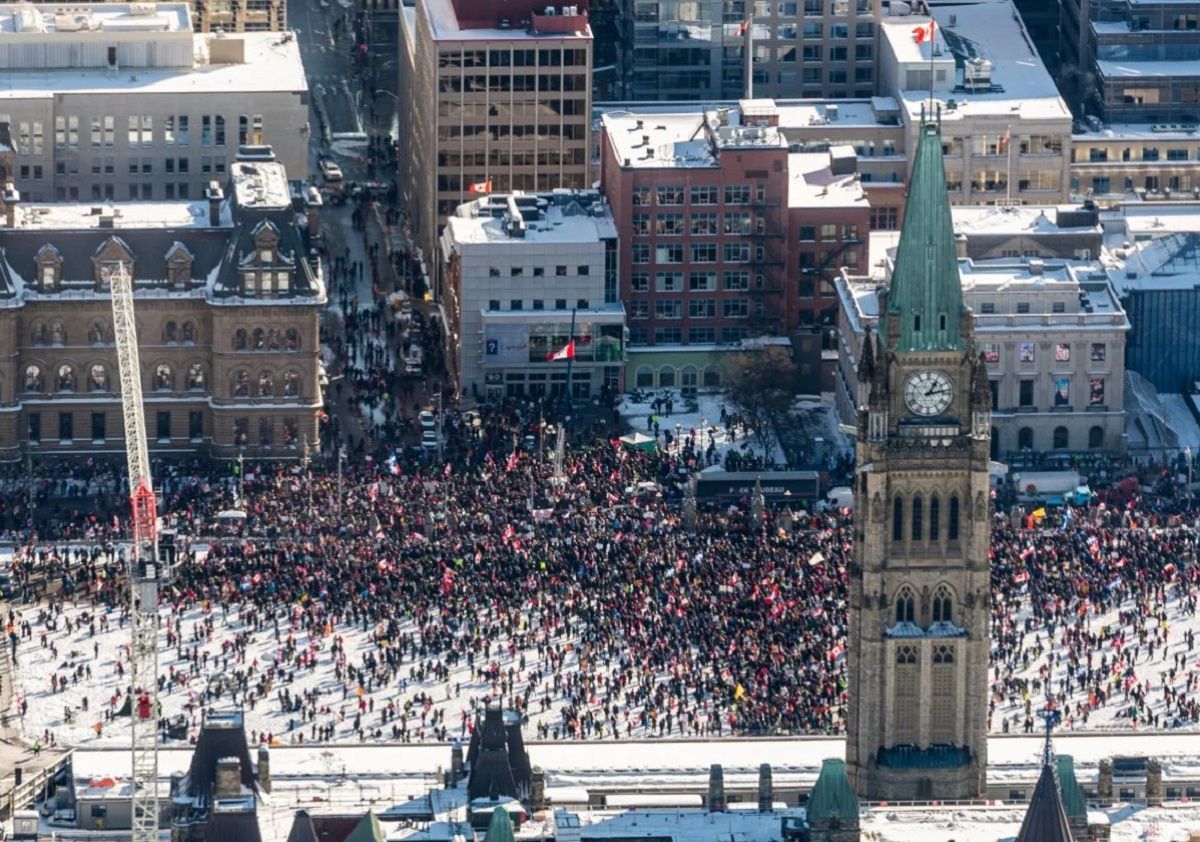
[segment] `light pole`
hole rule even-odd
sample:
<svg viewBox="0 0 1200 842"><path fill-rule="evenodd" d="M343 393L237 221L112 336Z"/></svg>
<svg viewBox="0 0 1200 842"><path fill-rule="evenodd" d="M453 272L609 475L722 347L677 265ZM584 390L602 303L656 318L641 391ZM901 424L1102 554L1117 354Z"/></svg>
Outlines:
<svg viewBox="0 0 1200 842"><path fill-rule="evenodd" d="M307 489L307 509L310 519L313 517L313 499L309 449L308 445L307 434L305 433L302 440L303 452L303 464Z"/></svg>
<svg viewBox="0 0 1200 842"><path fill-rule="evenodd" d="M244 478L244 457L243 453L239 452L238 457L239 500L239 502L245 509Z"/></svg>
<svg viewBox="0 0 1200 842"><path fill-rule="evenodd" d="M1192 459L1192 451L1190 446L1185 446L1184 451L1185 457L1187 461L1187 497L1190 505L1192 498L1193 464Z"/></svg>

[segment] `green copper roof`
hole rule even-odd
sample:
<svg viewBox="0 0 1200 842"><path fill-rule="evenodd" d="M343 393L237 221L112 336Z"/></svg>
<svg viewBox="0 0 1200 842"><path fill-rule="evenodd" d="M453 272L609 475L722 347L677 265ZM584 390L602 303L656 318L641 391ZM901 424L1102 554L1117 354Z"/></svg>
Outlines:
<svg viewBox="0 0 1200 842"><path fill-rule="evenodd" d="M845 822L859 822L859 806L857 797L848 780L845 761L841 759L828 758L823 760L821 770L807 802L806 811L809 822L827 820L835 815Z"/></svg>
<svg viewBox="0 0 1200 842"><path fill-rule="evenodd" d="M378 819L372 811L368 811L346 838L344 842L384 842L386 836Z"/></svg>
<svg viewBox="0 0 1200 842"><path fill-rule="evenodd" d="M1085 795L1076 778L1072 755L1057 755L1055 759L1060 789L1065 811L1069 818L1086 817L1087 807Z"/></svg>
<svg viewBox="0 0 1200 842"><path fill-rule="evenodd" d="M485 838L483 842L514 842L514 833L510 816L504 806L499 806L493 812Z"/></svg>
<svg viewBox="0 0 1200 842"><path fill-rule="evenodd" d="M894 269L888 293L888 312L899 315L899 337L884 337L895 342L896 349L902 351L962 350L964 346L959 323L963 302L952 220L946 186L940 128L935 122L921 125ZM886 333L886 318L881 326Z"/></svg>

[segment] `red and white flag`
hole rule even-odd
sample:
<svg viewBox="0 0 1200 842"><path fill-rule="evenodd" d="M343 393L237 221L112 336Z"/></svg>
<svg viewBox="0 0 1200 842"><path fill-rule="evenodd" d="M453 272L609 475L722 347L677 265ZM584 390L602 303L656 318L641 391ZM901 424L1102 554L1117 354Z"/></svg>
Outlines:
<svg viewBox="0 0 1200 842"><path fill-rule="evenodd" d="M914 41L918 44L922 44L927 40L932 44L934 37L936 24L932 18L929 23L928 29L923 26L915 27L912 31Z"/></svg>
<svg viewBox="0 0 1200 842"><path fill-rule="evenodd" d="M469 194L490 194L492 191L492 183L490 179L482 182L472 183L469 187Z"/></svg>
<svg viewBox="0 0 1200 842"><path fill-rule="evenodd" d="M575 358L575 340L571 339L563 348L556 352L547 354L546 361L570 360Z"/></svg>

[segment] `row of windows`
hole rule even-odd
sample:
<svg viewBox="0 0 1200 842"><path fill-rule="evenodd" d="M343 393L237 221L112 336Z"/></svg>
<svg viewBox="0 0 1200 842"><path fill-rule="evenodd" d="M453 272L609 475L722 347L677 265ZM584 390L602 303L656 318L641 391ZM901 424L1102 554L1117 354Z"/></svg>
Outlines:
<svg viewBox="0 0 1200 842"><path fill-rule="evenodd" d="M514 311L520 311L524 310L525 299L510 299L508 309ZM554 299L554 310L568 310L568 299ZM534 311L545 310L545 299L532 299L531 304ZM587 309L591 306L589 299L577 299L574 305L576 309ZM500 299L491 299L488 304L488 309L494 311L502 310Z"/></svg>
<svg viewBox="0 0 1200 842"><path fill-rule="evenodd" d="M1036 362L1036 343L1024 342L1017 344L1015 351L1017 363L1024 365ZM1073 347L1071 343L1055 343L1053 347L1053 361L1057 363L1071 362ZM1088 361L1094 363L1106 363L1107 349L1106 343L1088 343ZM1001 345L997 343L985 343L982 349L986 363L999 363L1001 356ZM981 313L986 314L994 313L994 305L985 301L981 306ZM1017 313L1029 313L1029 307L1027 302L1017 302ZM1064 302L1055 302L1056 305Z"/></svg>
<svg viewBox="0 0 1200 842"><path fill-rule="evenodd" d="M85 391L103 393L110 392L112 385L106 364L94 363L86 368ZM78 391L79 383L75 366L70 363L61 363L53 371L54 392L69 393ZM23 389L26 393L46 393L46 382L41 365L29 363L24 370ZM174 391L176 384L174 369L170 364L160 363L153 368L152 387L158 391ZM187 365L185 383L187 390L204 390L206 383L205 368L200 362Z"/></svg>
<svg viewBox="0 0 1200 842"><path fill-rule="evenodd" d="M1070 450L1072 445L1069 429L1065 426L1055 426L1052 432L1052 450ZM1027 426L1019 428L1017 445L1019 450L1031 451L1034 447L1035 439L1033 428ZM1105 436L1103 427L1095 425L1089 428L1087 447L1091 450L1101 449L1104 445ZM998 442L997 432L993 430L993 441Z"/></svg>
<svg viewBox="0 0 1200 842"><path fill-rule="evenodd" d="M189 115L168 115L156 123L154 116L133 114L125 116L123 128L129 148L154 146L157 141L166 146L187 148L192 140L192 127L196 124ZM54 118L54 145L56 149L78 149L81 145L81 133L86 131L92 148L116 146L119 118L113 115L97 115L84 122L78 115L61 115ZM20 155L42 155L44 145L44 125L41 121L18 122L16 136ZM199 123L199 146L204 147L224 147L226 143L226 118L222 115L201 115ZM264 131L264 122L262 114L240 115L237 119L237 145L262 144ZM9 115L0 115L0 122L11 123Z"/></svg>
<svg viewBox="0 0 1200 842"><path fill-rule="evenodd" d="M943 520L941 500L938 494L933 494L929 499L928 516L926 516L925 501L922 495L917 494L912 497L907 506L909 514L908 540L915 542L927 540L934 542L941 540L942 529L945 528L947 541L959 541L960 511L960 503L957 495L951 495L949 499L947 517ZM892 524L892 537L895 542L905 540L905 501L901 495L896 495L893 501Z"/></svg>
<svg viewBox="0 0 1200 842"><path fill-rule="evenodd" d="M267 328L257 327L249 331L244 328L237 328L233 333L232 347L234 351L297 352L301 347L300 331L294 327L289 327L282 331L276 327Z"/></svg>
<svg viewBox="0 0 1200 842"><path fill-rule="evenodd" d="M721 382L720 371L716 366L708 365L701 370L694 366L689 365L678 368L666 364L657 370L657 381L655 369L649 366L639 366L635 373L636 388L673 388L677 386L684 388L695 388L698 384L708 388L720 387Z"/></svg>
<svg viewBox="0 0 1200 842"><path fill-rule="evenodd" d="M919 624L926 619L917 615L915 592L911 586L905 584L897 594L895 602L895 622L900 623L910 623ZM929 622L953 622L953 595L948 585L940 584L935 590L932 601ZM897 648L897 663L915 663L915 660L900 661L900 647ZM910 654L915 655L915 649Z"/></svg>
<svg viewBox="0 0 1200 842"><path fill-rule="evenodd" d="M103 443L108 437L108 412L91 412L90 417L90 440L95 443ZM61 444L73 443L75 436L75 412L60 412L57 417L58 425L58 439ZM157 411L155 415L155 440L161 442L170 441L173 437L172 413L168 411ZM204 434L203 412L194 410L188 412L188 439L194 442L202 441ZM28 413L27 418L27 428L28 440L34 444L40 443L43 437L41 413Z"/></svg>
<svg viewBox="0 0 1200 842"><path fill-rule="evenodd" d="M722 202L726 205L750 204L752 195L756 204L766 201L766 183L759 183L754 186L753 193L750 184L726 185L723 188L717 185L696 185L686 188L681 185L664 185L656 187L653 191L648 187L634 188L632 192L632 205L637 206L647 206L654 204L661 206L681 206L686 203L695 206L717 205Z"/></svg>
<svg viewBox="0 0 1200 842"><path fill-rule="evenodd" d="M568 265L556 265L554 274L558 277L566 277L571 275ZM525 267L513 265L509 269L509 277L520 277L525 275ZM590 265L576 265L574 274L578 276L590 276ZM536 266L531 268L531 277L545 277L545 267ZM501 267L491 266L489 272L489 277L500 277L502 273Z"/></svg>
<svg viewBox="0 0 1200 842"><path fill-rule="evenodd" d="M719 312L724 318L747 318L751 311L750 301L743 298L722 299L719 303L716 299L692 299L688 301L687 316L694 319L716 318ZM683 301L679 299L657 299L654 303L654 317L660 319L676 319L683 318ZM650 318L650 302L642 300L629 301L629 318L634 319ZM755 302L755 314L761 316L765 309L765 304L760 300Z"/></svg>
<svg viewBox="0 0 1200 842"><path fill-rule="evenodd" d="M735 344L749 337L749 328L741 326L723 326L718 334L715 327L699 327L689 328L685 333L682 327L656 327L653 332L654 344L683 344L685 335L689 344L715 344L718 340L724 344ZM647 328L631 326L629 330L630 345L649 345L650 334Z"/></svg>

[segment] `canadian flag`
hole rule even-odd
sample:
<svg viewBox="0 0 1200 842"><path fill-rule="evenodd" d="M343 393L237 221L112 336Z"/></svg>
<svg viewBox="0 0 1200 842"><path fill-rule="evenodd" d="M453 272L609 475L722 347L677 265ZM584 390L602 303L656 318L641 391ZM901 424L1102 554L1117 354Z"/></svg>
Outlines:
<svg viewBox="0 0 1200 842"><path fill-rule="evenodd" d="M575 358L575 340L571 339L563 348L556 352L548 354L546 358L548 361L569 360Z"/></svg>
<svg viewBox="0 0 1200 842"><path fill-rule="evenodd" d="M472 183L469 187L469 194L490 194L492 191L492 183L490 179L482 182Z"/></svg>
<svg viewBox="0 0 1200 842"><path fill-rule="evenodd" d="M934 39L935 29L935 21L931 19L929 25L928 30L923 26L914 28L912 31L914 40L917 44L922 44L927 40L932 43Z"/></svg>

